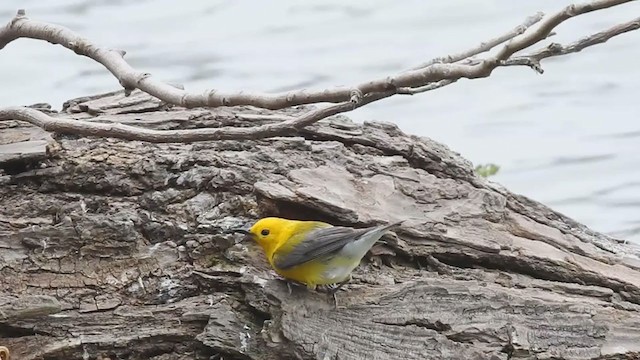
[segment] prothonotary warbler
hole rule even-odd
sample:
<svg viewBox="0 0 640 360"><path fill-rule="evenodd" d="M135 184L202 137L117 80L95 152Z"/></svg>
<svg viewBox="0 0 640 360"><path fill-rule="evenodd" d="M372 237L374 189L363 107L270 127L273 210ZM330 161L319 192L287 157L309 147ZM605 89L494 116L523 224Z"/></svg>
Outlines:
<svg viewBox="0 0 640 360"><path fill-rule="evenodd" d="M248 231L242 231L249 235L263 248L268 261L275 271L286 279L292 280L306 285L310 289L315 289L317 285L334 285L334 292L350 280L352 271L358 266L361 260L374 244L390 229L400 224L402 221L384 225L358 229L347 227L333 226L327 223L316 221L301 221L272 217L259 219Z"/></svg>

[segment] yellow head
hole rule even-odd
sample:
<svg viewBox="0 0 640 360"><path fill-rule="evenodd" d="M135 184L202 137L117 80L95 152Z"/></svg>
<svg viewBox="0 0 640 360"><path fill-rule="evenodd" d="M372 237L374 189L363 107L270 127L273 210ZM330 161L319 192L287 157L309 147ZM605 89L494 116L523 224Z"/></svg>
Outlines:
<svg viewBox="0 0 640 360"><path fill-rule="evenodd" d="M286 229L288 225L295 221L274 217L260 219L248 230L252 237L258 244L262 246L266 253L269 255L273 252L282 238L282 234Z"/></svg>

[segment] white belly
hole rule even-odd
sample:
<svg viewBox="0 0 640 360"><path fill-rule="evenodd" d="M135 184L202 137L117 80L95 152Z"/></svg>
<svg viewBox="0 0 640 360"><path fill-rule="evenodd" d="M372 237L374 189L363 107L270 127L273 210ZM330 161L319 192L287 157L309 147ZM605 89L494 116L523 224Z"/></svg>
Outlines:
<svg viewBox="0 0 640 360"><path fill-rule="evenodd" d="M334 266L327 270L323 274L323 278L327 284L338 283L344 281L348 279L351 273L360 263L356 263L355 265L343 266Z"/></svg>

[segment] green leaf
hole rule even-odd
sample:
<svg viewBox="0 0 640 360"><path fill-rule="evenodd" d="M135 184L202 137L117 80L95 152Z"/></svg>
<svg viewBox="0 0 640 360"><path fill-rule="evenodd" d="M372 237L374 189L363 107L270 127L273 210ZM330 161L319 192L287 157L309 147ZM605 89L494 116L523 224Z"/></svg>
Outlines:
<svg viewBox="0 0 640 360"><path fill-rule="evenodd" d="M476 173L481 176L486 178L487 177L494 175L499 171L500 167L500 166L497 165L492 163L487 163L489 164L481 164L476 166L475 169Z"/></svg>

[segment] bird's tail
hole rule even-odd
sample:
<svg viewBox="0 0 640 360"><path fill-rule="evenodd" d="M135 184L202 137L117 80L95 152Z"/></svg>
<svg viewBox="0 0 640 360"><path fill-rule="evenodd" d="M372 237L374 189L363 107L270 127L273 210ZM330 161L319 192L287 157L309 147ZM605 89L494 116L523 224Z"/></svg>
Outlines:
<svg viewBox="0 0 640 360"><path fill-rule="evenodd" d="M381 232L384 232L393 228L399 225L405 221L406 220L400 220L386 225L380 226L377 230Z"/></svg>
<svg viewBox="0 0 640 360"><path fill-rule="evenodd" d="M384 235L386 231L403 222L402 220L394 223L368 228L365 232L361 234L353 241L343 247L341 251L344 254L354 259L360 260L371 248L376 242L380 241L380 238Z"/></svg>
<svg viewBox="0 0 640 360"><path fill-rule="evenodd" d="M380 235L376 242L384 244L388 243L386 241L381 239L381 238L385 233L387 231L395 227L396 227L405 221L406 220L401 220L389 224L380 226L374 229L373 231Z"/></svg>

